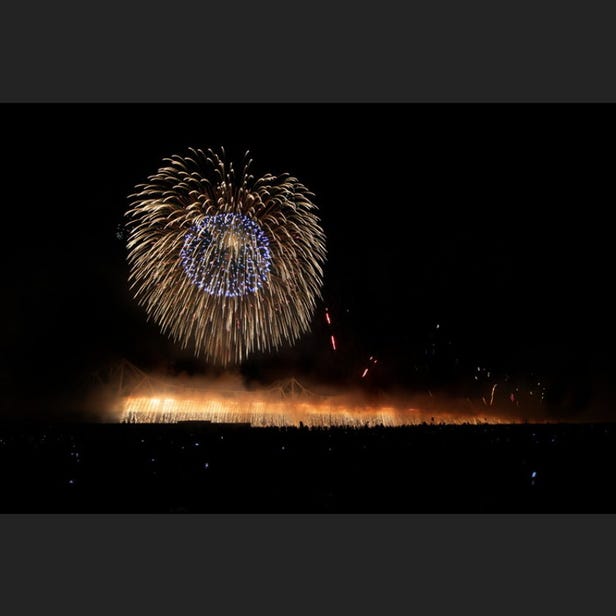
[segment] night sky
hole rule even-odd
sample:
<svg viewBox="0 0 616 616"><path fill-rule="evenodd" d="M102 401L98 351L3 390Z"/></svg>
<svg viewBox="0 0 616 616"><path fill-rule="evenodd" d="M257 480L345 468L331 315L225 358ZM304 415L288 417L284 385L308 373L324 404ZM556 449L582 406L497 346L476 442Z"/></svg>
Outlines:
<svg viewBox="0 0 616 616"><path fill-rule="evenodd" d="M132 188L157 169L163 157L194 147L225 147L229 159L238 160L248 148L252 154L255 174L290 172L314 193L329 246L323 295L312 330L294 347L269 356L256 356L240 368L247 380L265 383L282 376L382 390L398 388L460 392L475 365L489 366L494 373L546 379L554 412L575 414L596 405L609 410L613 400L611 377L615 365L612 287L612 228L614 123L607 105L192 105L6 105L2 107L3 241L2 361L0 371L3 387L2 414L58 412L70 397L74 400L91 374L124 357L143 368L211 374L214 370L178 348L151 324L128 290L125 242L117 236ZM322 314L329 306L341 352L333 356ZM358 374L370 354L381 361L370 380L359 383Z"/></svg>

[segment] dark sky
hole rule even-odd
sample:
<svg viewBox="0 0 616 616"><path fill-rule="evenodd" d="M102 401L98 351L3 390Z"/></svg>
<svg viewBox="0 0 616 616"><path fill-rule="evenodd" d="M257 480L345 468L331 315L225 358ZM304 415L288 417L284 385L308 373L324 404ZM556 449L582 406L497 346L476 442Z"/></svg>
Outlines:
<svg viewBox="0 0 616 616"><path fill-rule="evenodd" d="M421 387L430 379L445 389L461 378L447 369L419 377L416 367L432 343L470 367L479 361L502 373L546 375L556 390L578 392L583 403L611 401L614 341L612 286L613 121L610 106L590 105L4 105L1 109L5 131L2 142L4 265L2 381L5 413L25 403L38 405L74 391L88 374L123 356L147 369L159 366L196 371L209 369L180 351L150 323L128 293L124 243L115 236L133 186L158 168L162 158L190 147L224 147L233 159L251 149L256 174L291 172L314 192L329 245L323 301L313 329L297 346L270 357L257 357L242 368L247 376L264 380L283 373L303 373L327 380L353 383L360 365L370 353L380 358L379 386ZM329 305L343 354L332 357L321 311Z"/></svg>

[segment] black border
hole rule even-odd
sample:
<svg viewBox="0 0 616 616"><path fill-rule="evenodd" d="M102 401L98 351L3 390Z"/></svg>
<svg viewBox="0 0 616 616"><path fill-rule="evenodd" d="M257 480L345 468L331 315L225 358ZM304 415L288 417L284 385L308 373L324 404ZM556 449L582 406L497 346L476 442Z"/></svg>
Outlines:
<svg viewBox="0 0 616 616"><path fill-rule="evenodd" d="M448 102L611 102L615 100L613 20L608 9L591 3L451 3L355 5L240 7L231 3L203 4L200 9L186 5L101 7L49 4L44 7L23 4L5 8L0 29L1 102ZM594 613L611 604L609 569L614 551L614 515L472 516L235 516L18 516L0 515L4 601L9 613L53 612L91 614L124 611L165 613L191 610L260 611L288 613L418 611L422 613Z"/></svg>
<svg viewBox="0 0 616 616"><path fill-rule="evenodd" d="M140 6L133 3L80 6L66 3L33 5L16 3L3 11L0 27L0 102L446 102L613 101L616 97L613 63L616 41L613 35L612 6L607 2L492 2L488 0L401 3L391 0L377 4L317 3L295 4L259 3L180 3Z"/></svg>
<svg viewBox="0 0 616 616"><path fill-rule="evenodd" d="M15 608L6 613L53 613L61 607L62 613L89 614L125 612L166 614L197 610L218 613L361 613L374 614L418 612L424 614L477 613L488 614L603 613L613 603L610 566L616 546L613 515L427 515L107 515L5 516L0 518L3 571L3 604Z"/></svg>

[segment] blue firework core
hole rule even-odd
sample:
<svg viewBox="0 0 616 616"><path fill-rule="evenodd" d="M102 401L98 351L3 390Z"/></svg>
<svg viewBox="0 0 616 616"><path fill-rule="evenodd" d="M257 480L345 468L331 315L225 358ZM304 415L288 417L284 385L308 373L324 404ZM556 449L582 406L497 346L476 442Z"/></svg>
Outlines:
<svg viewBox="0 0 616 616"><path fill-rule="evenodd" d="M180 256L183 269L193 284L206 293L217 296L235 297L256 293L266 281L270 271L271 261L268 238L257 223L242 214L228 213L208 216L191 227L186 234Z"/></svg>

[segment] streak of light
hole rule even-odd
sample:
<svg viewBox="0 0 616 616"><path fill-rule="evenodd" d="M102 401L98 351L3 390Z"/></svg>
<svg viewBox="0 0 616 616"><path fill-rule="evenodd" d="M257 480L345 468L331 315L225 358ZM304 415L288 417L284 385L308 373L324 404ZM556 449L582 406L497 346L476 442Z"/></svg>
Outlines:
<svg viewBox="0 0 616 616"><path fill-rule="evenodd" d="M490 406L493 406L494 396L495 390L497 386L497 384L495 383L491 391L490 404Z"/></svg>

